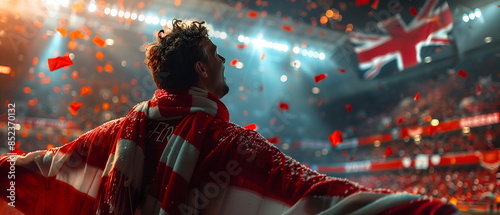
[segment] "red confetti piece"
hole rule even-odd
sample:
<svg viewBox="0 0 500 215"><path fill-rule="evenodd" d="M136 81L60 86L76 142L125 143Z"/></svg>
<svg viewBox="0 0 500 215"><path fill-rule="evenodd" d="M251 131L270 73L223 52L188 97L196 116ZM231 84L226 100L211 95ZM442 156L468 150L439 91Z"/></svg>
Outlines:
<svg viewBox="0 0 500 215"><path fill-rule="evenodd" d="M336 70L342 73L345 73L346 70L344 69L338 69Z"/></svg>
<svg viewBox="0 0 500 215"><path fill-rule="evenodd" d="M71 114L76 115L78 110L81 108L82 104L83 103L78 103L74 101L73 100L68 108L68 110L69 110Z"/></svg>
<svg viewBox="0 0 500 215"><path fill-rule="evenodd" d="M417 92L415 96L414 95L414 99L415 101L419 99L420 93L421 92Z"/></svg>
<svg viewBox="0 0 500 215"><path fill-rule="evenodd" d="M390 156L393 152L391 147L389 146L387 146L384 156L383 155L384 158Z"/></svg>
<svg viewBox="0 0 500 215"><path fill-rule="evenodd" d="M481 84L479 83L477 83L476 91L476 95L480 95L482 92Z"/></svg>
<svg viewBox="0 0 500 215"><path fill-rule="evenodd" d="M349 104L347 104L344 106L345 108L348 112L352 112L352 106Z"/></svg>
<svg viewBox="0 0 500 215"><path fill-rule="evenodd" d="M94 43L100 47L104 47L105 46L105 42L101 37L97 36L95 36L93 40Z"/></svg>
<svg viewBox="0 0 500 215"><path fill-rule="evenodd" d="M81 38L80 39L84 38L85 35L79 30L75 30L71 32L70 31L69 37L70 35L71 40L73 40L77 38Z"/></svg>
<svg viewBox="0 0 500 215"><path fill-rule="evenodd" d="M71 40L71 41L68 42L68 46L67 47L72 50L75 50L77 48L78 44L76 41Z"/></svg>
<svg viewBox="0 0 500 215"><path fill-rule="evenodd" d="M77 71L73 71L72 74L72 78L73 80L77 80L79 76Z"/></svg>
<svg viewBox="0 0 500 215"><path fill-rule="evenodd" d="M400 116L397 120L397 125L401 125L403 122L403 118L401 117Z"/></svg>
<svg viewBox="0 0 500 215"><path fill-rule="evenodd" d="M273 144L278 144L280 142L280 138L276 136L275 137L267 138L268 141Z"/></svg>
<svg viewBox="0 0 500 215"><path fill-rule="evenodd" d="M104 59L104 54L100 51L98 51L95 56L96 56L97 59L101 61Z"/></svg>
<svg viewBox="0 0 500 215"><path fill-rule="evenodd" d="M348 151L344 151L342 154L342 156L344 156L348 155Z"/></svg>
<svg viewBox="0 0 500 215"><path fill-rule="evenodd" d="M50 58L48 59L49 69L51 71L53 71L63 67L73 65L73 63L69 56L59 56L61 57L54 58Z"/></svg>
<svg viewBox="0 0 500 215"><path fill-rule="evenodd" d="M290 25L285 25L285 24L280 27L285 31L290 33L294 31L294 27Z"/></svg>
<svg viewBox="0 0 500 215"><path fill-rule="evenodd" d="M411 7L409 8L410 10L410 14L413 16L417 16L417 11L415 7Z"/></svg>
<svg viewBox="0 0 500 215"><path fill-rule="evenodd" d="M379 2L379 0L374 0L371 5L371 8L375 10L377 10Z"/></svg>
<svg viewBox="0 0 500 215"><path fill-rule="evenodd" d="M92 88L89 86L85 86L81 88L80 91L80 95L82 96L87 95L92 93Z"/></svg>
<svg viewBox="0 0 500 215"><path fill-rule="evenodd" d="M356 7L357 7L369 4L370 2L370 0L356 0L355 3Z"/></svg>
<svg viewBox="0 0 500 215"><path fill-rule="evenodd" d="M245 129L255 130L259 127L254 123L244 126Z"/></svg>
<svg viewBox="0 0 500 215"><path fill-rule="evenodd" d="M247 14L248 17L254 19L258 18L259 14L257 11L249 11Z"/></svg>
<svg viewBox="0 0 500 215"><path fill-rule="evenodd" d="M234 59L230 61L230 66L235 66L238 62L238 60L236 59Z"/></svg>
<svg viewBox="0 0 500 215"><path fill-rule="evenodd" d="M114 70L113 66L111 64L107 64L104 66L104 70L109 73L112 73Z"/></svg>
<svg viewBox="0 0 500 215"><path fill-rule="evenodd" d="M316 84L320 82L325 79L328 75L325 73L324 73L314 76L314 80Z"/></svg>
<svg viewBox="0 0 500 215"><path fill-rule="evenodd" d="M289 104L284 102L280 102L278 105L278 108L284 111L288 111L289 109Z"/></svg>
<svg viewBox="0 0 500 215"><path fill-rule="evenodd" d="M65 28L56 28L56 32L57 30L61 35L61 37L66 37L67 33L67 29Z"/></svg>
<svg viewBox="0 0 500 215"><path fill-rule="evenodd" d="M35 106L37 103L37 98L33 98L35 99L28 100L27 104L28 102L28 106Z"/></svg>
<svg viewBox="0 0 500 215"><path fill-rule="evenodd" d="M407 128L406 127L402 127L400 131L400 137L404 139L409 138L409 133Z"/></svg>
<svg viewBox="0 0 500 215"><path fill-rule="evenodd" d="M458 70L457 74L461 77L463 78L467 78L468 74L468 73L463 70Z"/></svg>
<svg viewBox="0 0 500 215"><path fill-rule="evenodd" d="M354 156L351 156L349 159L349 161L353 161L354 160Z"/></svg>
<svg viewBox="0 0 500 215"><path fill-rule="evenodd" d="M239 49L244 49L249 45L245 43L243 44L236 44L235 47Z"/></svg>
<svg viewBox="0 0 500 215"><path fill-rule="evenodd" d="M342 136L342 132L337 130L333 132L329 137L329 139L333 147L334 147L343 142Z"/></svg>

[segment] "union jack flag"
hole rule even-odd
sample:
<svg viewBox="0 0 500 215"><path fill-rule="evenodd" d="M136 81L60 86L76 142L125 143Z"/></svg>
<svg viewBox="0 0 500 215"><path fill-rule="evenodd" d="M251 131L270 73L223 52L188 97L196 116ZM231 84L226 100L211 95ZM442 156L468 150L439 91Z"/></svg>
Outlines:
<svg viewBox="0 0 500 215"><path fill-rule="evenodd" d="M357 55L359 63L359 67L363 74L363 79L372 79L379 75L384 66L395 61L398 69L400 71L418 64L422 61L421 52L424 47L440 45L448 45L451 41L448 35L453 26L453 19L448 5L445 1L433 0L428 0L424 4L417 15L407 24L399 13L387 19L380 22L378 26L382 34L354 32L350 33L350 41L355 45L354 49Z"/></svg>

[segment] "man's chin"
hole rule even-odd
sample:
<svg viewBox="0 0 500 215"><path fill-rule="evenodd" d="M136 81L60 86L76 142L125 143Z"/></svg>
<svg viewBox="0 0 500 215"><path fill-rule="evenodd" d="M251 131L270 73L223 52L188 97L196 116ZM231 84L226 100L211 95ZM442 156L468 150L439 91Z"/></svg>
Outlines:
<svg viewBox="0 0 500 215"><path fill-rule="evenodd" d="M226 95L228 94L230 89L228 85L225 85L223 89L223 94L219 97L222 98Z"/></svg>

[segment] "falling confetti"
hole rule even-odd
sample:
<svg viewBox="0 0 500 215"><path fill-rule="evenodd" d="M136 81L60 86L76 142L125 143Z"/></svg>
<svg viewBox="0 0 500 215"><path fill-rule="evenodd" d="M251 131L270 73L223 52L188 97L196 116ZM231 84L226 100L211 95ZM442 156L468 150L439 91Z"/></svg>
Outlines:
<svg viewBox="0 0 500 215"><path fill-rule="evenodd" d="M230 61L230 66L235 66L239 61L236 59L234 59Z"/></svg>
<svg viewBox="0 0 500 215"><path fill-rule="evenodd" d="M236 44L235 47L239 49L244 49L249 45L246 43L242 44Z"/></svg>
<svg viewBox="0 0 500 215"><path fill-rule="evenodd" d="M71 50L75 50L77 48L78 44L76 41L71 40L71 41L68 42L68 48Z"/></svg>
<svg viewBox="0 0 500 215"><path fill-rule="evenodd" d="M38 57L35 56L32 61L32 65L34 66L38 64L38 59L39 61Z"/></svg>
<svg viewBox="0 0 500 215"><path fill-rule="evenodd" d="M409 8L410 10L410 14L413 16L417 16L417 11L415 7L411 7Z"/></svg>
<svg viewBox="0 0 500 215"><path fill-rule="evenodd" d="M401 117L400 116L397 120L397 125L401 125L403 122L403 118Z"/></svg>
<svg viewBox="0 0 500 215"><path fill-rule="evenodd" d="M37 98L33 98L35 99L28 100L27 104L28 102L28 106L35 106L37 103Z"/></svg>
<svg viewBox="0 0 500 215"><path fill-rule="evenodd" d="M290 33L294 31L294 27L290 25L285 25L285 24L280 27L285 31Z"/></svg>
<svg viewBox="0 0 500 215"><path fill-rule="evenodd" d="M73 71L71 75L72 75L72 79L75 80L77 80L79 77L78 71Z"/></svg>
<svg viewBox="0 0 500 215"><path fill-rule="evenodd" d="M419 99L420 95L420 92L417 92L413 99L414 101L415 99L415 101Z"/></svg>
<svg viewBox="0 0 500 215"><path fill-rule="evenodd" d="M256 124L254 123L244 126L245 129L256 130L258 128Z"/></svg>
<svg viewBox="0 0 500 215"><path fill-rule="evenodd" d="M349 104L347 104L344 106L345 108L348 112L352 112L352 106Z"/></svg>
<svg viewBox="0 0 500 215"><path fill-rule="evenodd" d="M377 10L379 2L379 0L374 0L371 5L371 8L375 10Z"/></svg>
<svg viewBox="0 0 500 215"><path fill-rule="evenodd" d="M477 83L476 90L476 95L480 95L482 92L481 84L479 83Z"/></svg>
<svg viewBox="0 0 500 215"><path fill-rule="evenodd" d="M266 53L264 52L262 52L260 59L260 60L264 60L265 58Z"/></svg>
<svg viewBox="0 0 500 215"><path fill-rule="evenodd" d="M80 39L84 38L85 35L79 30L75 30L71 32L70 31L69 37L70 35L71 40L76 40L74 39L80 38Z"/></svg>
<svg viewBox="0 0 500 215"><path fill-rule="evenodd" d="M63 67L73 65L73 63L69 56L61 56L59 57L54 58L50 58L48 59L49 69L51 71L53 71Z"/></svg>
<svg viewBox="0 0 500 215"><path fill-rule="evenodd" d="M344 69L338 69L336 70L342 73L345 73L347 71Z"/></svg>
<svg viewBox="0 0 500 215"><path fill-rule="evenodd" d="M74 101L73 100L68 108L68 110L69 110L71 114L76 115L78 110L81 108L82 104L83 103L78 103Z"/></svg>
<svg viewBox="0 0 500 215"><path fill-rule="evenodd" d="M390 156L393 152L391 147L389 146L387 146L384 156L383 155L384 158Z"/></svg>
<svg viewBox="0 0 500 215"><path fill-rule="evenodd" d="M342 156L344 156L348 155L348 151L344 151L342 154Z"/></svg>
<svg viewBox="0 0 500 215"><path fill-rule="evenodd" d="M247 17L254 19L258 18L259 14L257 11L254 11L252 10L247 13Z"/></svg>
<svg viewBox="0 0 500 215"><path fill-rule="evenodd" d="M370 0L356 0L355 3L356 7L357 7L369 4L370 2Z"/></svg>
<svg viewBox="0 0 500 215"><path fill-rule="evenodd" d="M324 73L314 76L314 80L316 84L320 82L325 79L328 75L325 73Z"/></svg>
<svg viewBox="0 0 500 215"><path fill-rule="evenodd" d="M267 138L268 141L273 144L278 144L280 142L280 138L276 136L274 137Z"/></svg>
<svg viewBox="0 0 500 215"><path fill-rule="evenodd" d="M60 33L61 37L66 37L67 33L67 29L66 28L62 28L58 27L57 29L56 27L56 31L58 31Z"/></svg>
<svg viewBox="0 0 500 215"><path fill-rule="evenodd" d="M278 107L280 109L284 111L288 111L289 109L289 104L284 102L279 102Z"/></svg>
<svg viewBox="0 0 500 215"><path fill-rule="evenodd" d="M100 47L104 47L105 45L105 40L104 40L100 37L99 36L95 36L93 40L94 43Z"/></svg>
<svg viewBox="0 0 500 215"><path fill-rule="evenodd" d="M87 95L92 93L92 88L89 86L83 86L85 87L81 87L80 92L80 96L82 96Z"/></svg>
<svg viewBox="0 0 500 215"><path fill-rule="evenodd" d="M409 138L409 133L407 128L406 127L402 127L400 131L400 137L403 139Z"/></svg>
<svg viewBox="0 0 500 215"><path fill-rule="evenodd" d="M97 59L101 61L104 59L104 54L100 51L98 51L95 56L96 56Z"/></svg>
<svg viewBox="0 0 500 215"><path fill-rule="evenodd" d="M329 139L333 147L334 147L343 142L342 136L342 132L337 130L333 132L329 137Z"/></svg>
<svg viewBox="0 0 500 215"><path fill-rule="evenodd" d="M463 70L458 70L457 74L461 77L463 78L467 78L468 74L468 73Z"/></svg>

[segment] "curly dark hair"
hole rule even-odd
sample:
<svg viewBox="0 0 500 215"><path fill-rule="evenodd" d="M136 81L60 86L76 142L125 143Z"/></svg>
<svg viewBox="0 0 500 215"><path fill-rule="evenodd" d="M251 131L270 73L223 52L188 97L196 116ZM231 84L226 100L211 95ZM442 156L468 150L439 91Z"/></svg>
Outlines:
<svg viewBox="0 0 500 215"><path fill-rule="evenodd" d="M147 45L146 50L146 59L143 63L148 66L157 87L161 89L172 88L188 88L194 85L198 77L193 67L197 61L208 62L208 56L204 49L202 43L202 38L208 38L208 29L204 25L205 21L185 21L174 19L172 22L173 26L165 31L163 29L159 31L155 42Z"/></svg>

